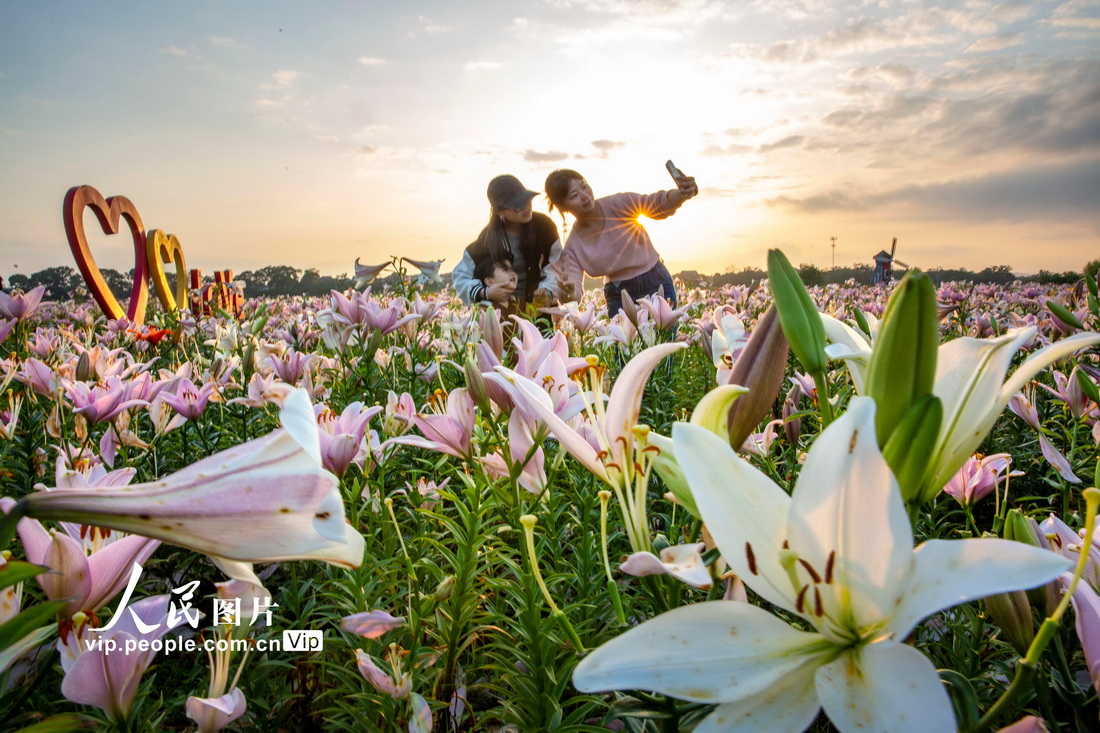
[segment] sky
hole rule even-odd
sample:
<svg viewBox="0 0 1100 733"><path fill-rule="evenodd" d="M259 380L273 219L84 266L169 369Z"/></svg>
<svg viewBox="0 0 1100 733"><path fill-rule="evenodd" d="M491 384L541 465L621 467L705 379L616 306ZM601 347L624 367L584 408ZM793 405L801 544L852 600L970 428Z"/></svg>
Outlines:
<svg viewBox="0 0 1100 733"><path fill-rule="evenodd" d="M764 266L767 249L779 247L794 262L825 266L864 263L898 237L897 259L921 268L1009 266L1017 272L1078 270L1100 251L1100 0L985 2L777 0L514 0L510 2L316 2L196 0L185 2L5 2L0 5L0 276L73 263L60 213L66 190L81 183L134 202L146 227L177 235L191 268L243 271L277 263L334 275L396 256L444 260L447 273L488 220L487 182L509 172L540 193L547 173L564 166L582 172L598 195L670 188L666 159L697 179L702 193L667 220L645 224L670 269L710 273ZM126 271L134 265L128 237L103 235L88 210L83 218L98 265Z"/></svg>

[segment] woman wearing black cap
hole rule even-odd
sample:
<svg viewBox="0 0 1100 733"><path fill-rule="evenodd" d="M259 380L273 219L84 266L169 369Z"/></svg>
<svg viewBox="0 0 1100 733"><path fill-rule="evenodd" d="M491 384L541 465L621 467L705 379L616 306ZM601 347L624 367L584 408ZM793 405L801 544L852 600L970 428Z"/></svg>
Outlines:
<svg viewBox="0 0 1100 733"><path fill-rule="evenodd" d="M489 182L487 194L491 207L490 221L475 241L466 248L462 259L452 273L454 287L463 301L468 304L490 300L497 308L505 308L512 300L518 300L521 306L543 300L548 302L557 297L558 283L550 266L558 262L562 248L557 228L549 216L531 211L531 201L537 193L526 189L516 177L502 174ZM485 261L499 263L510 259L517 276L514 288L508 281L487 285L473 273Z"/></svg>

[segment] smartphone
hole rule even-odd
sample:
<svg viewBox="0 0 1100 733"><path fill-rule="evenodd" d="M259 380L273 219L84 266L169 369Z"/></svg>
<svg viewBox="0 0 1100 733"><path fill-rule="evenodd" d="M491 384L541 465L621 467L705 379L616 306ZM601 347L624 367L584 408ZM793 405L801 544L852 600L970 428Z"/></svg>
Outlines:
<svg viewBox="0 0 1100 733"><path fill-rule="evenodd" d="M671 176L675 179L683 178L686 177L675 165L672 160L667 160L665 166Z"/></svg>

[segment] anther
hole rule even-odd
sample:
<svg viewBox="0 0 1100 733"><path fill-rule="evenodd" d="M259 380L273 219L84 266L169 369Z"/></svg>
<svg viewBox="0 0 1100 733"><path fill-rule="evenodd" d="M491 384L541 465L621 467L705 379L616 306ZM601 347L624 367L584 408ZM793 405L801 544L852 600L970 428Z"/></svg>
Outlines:
<svg viewBox="0 0 1100 733"><path fill-rule="evenodd" d="M750 543L746 541L745 546L747 560L750 572L754 575L758 575L755 557Z"/></svg>

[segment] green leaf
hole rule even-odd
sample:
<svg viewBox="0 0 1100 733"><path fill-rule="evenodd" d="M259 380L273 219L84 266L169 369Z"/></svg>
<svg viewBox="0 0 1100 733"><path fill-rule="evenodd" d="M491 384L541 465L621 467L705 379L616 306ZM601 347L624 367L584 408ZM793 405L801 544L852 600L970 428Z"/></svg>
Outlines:
<svg viewBox="0 0 1100 733"><path fill-rule="evenodd" d="M10 561L0 567L0 589L7 588L34 577L41 574L51 572L50 568L21 561Z"/></svg>
<svg viewBox="0 0 1100 733"><path fill-rule="evenodd" d="M21 729L18 733L63 733L70 731L93 729L98 725L97 721L89 717L70 713L55 715L32 725Z"/></svg>
<svg viewBox="0 0 1100 733"><path fill-rule="evenodd" d="M68 599L48 601L24 609L18 614L0 626L0 649L5 649L20 640L35 629L44 625L54 618L59 611L67 605Z"/></svg>

